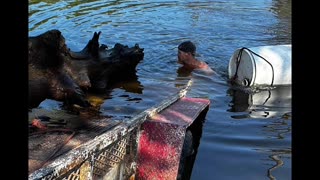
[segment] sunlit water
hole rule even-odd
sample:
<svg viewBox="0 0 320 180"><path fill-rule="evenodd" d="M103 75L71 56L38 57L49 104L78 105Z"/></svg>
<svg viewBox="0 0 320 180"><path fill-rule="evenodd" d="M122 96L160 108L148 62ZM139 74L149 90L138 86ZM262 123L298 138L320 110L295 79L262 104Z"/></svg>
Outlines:
<svg viewBox="0 0 320 180"><path fill-rule="evenodd" d="M145 51L144 59L137 67L138 81L115 86L101 106L102 115L106 115L121 119L138 113L160 102L175 93L191 79L194 83L186 96L210 98L211 104L204 123L202 136L191 179L212 180L241 179L245 180L270 179L286 180L291 178L291 85L277 88L246 92L231 88L227 82L228 72L228 63L231 56L236 49L242 47L253 47L266 45L291 44L291 0L228 0L194 1L189 0L173 1L157 1L153 0L141 1L63 0L47 0L43 1L29 0L29 35L34 36L51 29L59 29L65 38L68 46L75 51L81 50L92 37L94 32L101 31L100 42L111 47L116 43L120 43L132 46L137 42ZM199 72L194 72L185 74L178 71L179 67L177 63L177 45L185 40L192 40L197 46L197 56L208 63L218 74L211 76L206 76Z"/></svg>

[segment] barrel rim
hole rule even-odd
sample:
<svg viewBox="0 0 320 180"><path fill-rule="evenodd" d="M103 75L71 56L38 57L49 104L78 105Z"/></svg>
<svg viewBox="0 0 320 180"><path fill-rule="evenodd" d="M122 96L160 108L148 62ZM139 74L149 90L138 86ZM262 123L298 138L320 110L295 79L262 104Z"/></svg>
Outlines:
<svg viewBox="0 0 320 180"><path fill-rule="evenodd" d="M249 49L244 49L245 53L246 51L247 53L250 58L251 66L253 67L252 70L252 74L249 80L250 82L248 86L253 86L255 81L256 80L252 78L256 77L256 66L254 60L254 58L251 52L249 51L247 50Z"/></svg>

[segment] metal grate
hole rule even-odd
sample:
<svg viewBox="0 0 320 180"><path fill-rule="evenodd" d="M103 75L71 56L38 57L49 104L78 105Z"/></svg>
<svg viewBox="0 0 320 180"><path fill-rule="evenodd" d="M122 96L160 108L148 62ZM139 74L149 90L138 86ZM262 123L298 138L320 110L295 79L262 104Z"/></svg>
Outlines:
<svg viewBox="0 0 320 180"><path fill-rule="evenodd" d="M63 180L80 180L80 168L76 169L73 173L72 171L71 174L67 177L69 178L63 178Z"/></svg>
<svg viewBox="0 0 320 180"><path fill-rule="evenodd" d="M101 153L99 154L97 158L95 158L93 168L93 176L100 177L101 177L106 174L109 170L117 165L123 160L126 153L126 146L128 145L128 141L127 138L123 138L112 146Z"/></svg>
<svg viewBox="0 0 320 180"><path fill-rule="evenodd" d="M57 158L53 162L29 175L29 179L44 179L81 180L85 180L90 179L95 180L106 179L110 180L123 179L130 179L133 177L136 170L136 157L138 142L138 133L140 130L141 124L149 117L151 117L163 110L178 100L186 95L187 90L191 85L192 81L190 81L185 88L175 95L157 105L146 110L125 122L118 123L117 125L107 131L65 154Z"/></svg>
<svg viewBox="0 0 320 180"><path fill-rule="evenodd" d="M109 146L95 155L98 157L94 158L94 155L91 161L89 157L84 163L83 163L79 166L74 167L73 169L69 169L69 171L62 180L81 180L86 179L92 175L93 179L103 179L103 177L107 174L110 169L114 168L118 165L124 160L125 156L130 154L127 150L128 148L130 136L127 136ZM127 171L125 172L129 174L127 176L133 173L134 169L129 170L131 171ZM56 178L52 178L55 179L61 179L58 177ZM135 160L130 160L133 161Z"/></svg>

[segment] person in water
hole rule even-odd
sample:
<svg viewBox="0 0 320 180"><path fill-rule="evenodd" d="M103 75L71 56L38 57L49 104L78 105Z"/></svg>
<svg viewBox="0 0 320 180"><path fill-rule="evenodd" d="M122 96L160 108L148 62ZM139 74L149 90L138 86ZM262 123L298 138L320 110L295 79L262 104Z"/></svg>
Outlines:
<svg viewBox="0 0 320 180"><path fill-rule="evenodd" d="M183 41L178 47L178 63L183 65L183 68L185 68L189 70L200 70L210 74L215 73L208 65L207 63L199 60L195 57L196 51L196 46L190 41Z"/></svg>

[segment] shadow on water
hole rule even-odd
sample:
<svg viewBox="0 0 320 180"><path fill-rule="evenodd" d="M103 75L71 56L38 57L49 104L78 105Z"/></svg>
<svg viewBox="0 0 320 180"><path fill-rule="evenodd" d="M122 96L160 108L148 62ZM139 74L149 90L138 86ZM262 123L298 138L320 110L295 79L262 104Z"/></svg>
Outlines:
<svg viewBox="0 0 320 180"><path fill-rule="evenodd" d="M262 89L254 90L249 88L233 87L229 88L228 94L232 96L232 100L230 104L231 108L227 111L234 112L247 112L247 114L237 115L231 117L235 119L252 118L262 118L262 117L266 118L278 116L279 114L286 115L291 114L291 86L277 86L275 87L267 87Z"/></svg>

